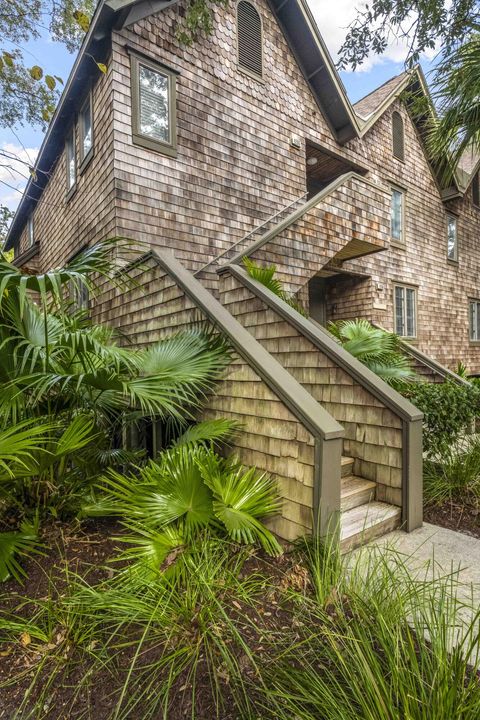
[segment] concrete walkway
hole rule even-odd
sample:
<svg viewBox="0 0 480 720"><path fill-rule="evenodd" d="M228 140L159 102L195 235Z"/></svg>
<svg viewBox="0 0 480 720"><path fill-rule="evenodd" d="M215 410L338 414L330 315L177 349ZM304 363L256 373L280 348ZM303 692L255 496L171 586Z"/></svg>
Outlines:
<svg viewBox="0 0 480 720"><path fill-rule="evenodd" d="M417 578L424 580L448 576L454 574L455 580L452 584L452 593L458 604L457 623L448 642L454 647L472 626L471 622L480 610L480 540L456 531L425 523L423 527L410 533L395 531L369 543L366 547L390 548L400 555L403 561ZM476 643L476 650L471 658L472 663L480 657L480 646ZM362 548L351 554L359 559Z"/></svg>

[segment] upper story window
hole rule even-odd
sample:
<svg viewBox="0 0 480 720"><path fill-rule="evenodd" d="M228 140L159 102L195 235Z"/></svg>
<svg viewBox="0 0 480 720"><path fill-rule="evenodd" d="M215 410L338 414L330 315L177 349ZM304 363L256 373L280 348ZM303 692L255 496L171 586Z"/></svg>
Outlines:
<svg viewBox="0 0 480 720"><path fill-rule="evenodd" d="M76 163L75 138L75 130L73 127L66 139L66 169L67 189L67 193L72 192L76 185L76 176L77 172Z"/></svg>
<svg viewBox="0 0 480 720"><path fill-rule="evenodd" d="M480 207L480 189L479 172L476 172L473 178L472 185L472 199L473 203L476 207Z"/></svg>
<svg viewBox="0 0 480 720"><path fill-rule="evenodd" d="M240 0L237 7L237 43L238 63L241 69L258 78L262 78L263 74L263 52L262 21L259 13L253 4L244 0Z"/></svg>
<svg viewBox="0 0 480 720"><path fill-rule="evenodd" d="M395 333L401 337L412 338L416 338L417 312L416 289L412 287L400 285L394 285L394 303L395 325Z"/></svg>
<svg viewBox="0 0 480 720"><path fill-rule="evenodd" d="M452 215L447 215L447 258L452 261L457 261L458 259L457 230L457 220L456 216Z"/></svg>
<svg viewBox="0 0 480 720"><path fill-rule="evenodd" d="M404 161L404 125L402 116L398 111L394 111L392 115L392 144L393 156L398 159Z"/></svg>
<svg viewBox="0 0 480 720"><path fill-rule="evenodd" d="M403 245L405 241L404 238L404 216L405 194L403 191L397 188L392 188L391 203L391 238L394 243Z"/></svg>
<svg viewBox="0 0 480 720"><path fill-rule="evenodd" d="M469 316L470 340L475 342L480 341L480 301L476 300L471 300L469 306Z"/></svg>
<svg viewBox="0 0 480 720"><path fill-rule="evenodd" d="M174 156L176 155L176 73L153 61L147 60L142 57L132 54L131 63L132 97L132 123L133 139L136 144Z"/></svg>
<svg viewBox="0 0 480 720"><path fill-rule="evenodd" d="M93 131L93 121L92 98L91 94L89 94L80 111L79 118L80 148L80 166L85 165L93 155L94 142Z"/></svg>
<svg viewBox="0 0 480 720"><path fill-rule="evenodd" d="M35 231L34 220L33 216L30 216L28 220L27 227L27 247L30 248L35 244Z"/></svg>

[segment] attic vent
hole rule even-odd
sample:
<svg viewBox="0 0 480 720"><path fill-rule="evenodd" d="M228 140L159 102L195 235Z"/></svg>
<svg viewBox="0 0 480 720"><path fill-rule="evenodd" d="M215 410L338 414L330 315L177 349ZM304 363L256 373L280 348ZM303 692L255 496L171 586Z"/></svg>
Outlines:
<svg viewBox="0 0 480 720"><path fill-rule="evenodd" d="M398 159L404 161L404 126L402 117L399 112L395 111L392 115L392 135L393 155Z"/></svg>
<svg viewBox="0 0 480 720"><path fill-rule="evenodd" d="M480 173L476 172L473 178L472 185L472 199L473 203L476 207L480 207L480 189L479 174Z"/></svg>
<svg viewBox="0 0 480 720"><path fill-rule="evenodd" d="M262 77L263 73L262 25L260 16L256 8L249 2L242 0L238 3L237 10L237 30L238 62L240 67L256 77Z"/></svg>

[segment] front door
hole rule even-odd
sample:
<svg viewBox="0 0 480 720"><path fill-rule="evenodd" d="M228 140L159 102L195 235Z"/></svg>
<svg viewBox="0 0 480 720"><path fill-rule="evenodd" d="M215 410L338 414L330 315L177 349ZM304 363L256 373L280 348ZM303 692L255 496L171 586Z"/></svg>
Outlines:
<svg viewBox="0 0 480 720"><path fill-rule="evenodd" d="M323 326L326 326L327 322L327 313L326 292L327 294L326 278L314 277L309 281L309 314L314 320Z"/></svg>

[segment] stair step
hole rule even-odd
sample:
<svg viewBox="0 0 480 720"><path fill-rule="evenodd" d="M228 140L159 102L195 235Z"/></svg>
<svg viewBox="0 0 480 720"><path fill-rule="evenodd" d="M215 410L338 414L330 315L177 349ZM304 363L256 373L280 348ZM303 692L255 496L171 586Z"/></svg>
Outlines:
<svg viewBox="0 0 480 720"><path fill-rule="evenodd" d="M352 475L342 478L341 485L341 511L344 512L365 504L371 503L375 498L376 483L366 479Z"/></svg>
<svg viewBox="0 0 480 720"><path fill-rule="evenodd" d="M342 553L351 550L400 526L401 522L401 508L381 502L374 501L370 503L353 508L341 514L340 546Z"/></svg>
<svg viewBox="0 0 480 720"><path fill-rule="evenodd" d="M341 461L341 476L344 477L354 474L353 473L354 458L349 457L345 456L342 456Z"/></svg>

